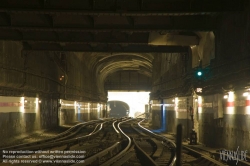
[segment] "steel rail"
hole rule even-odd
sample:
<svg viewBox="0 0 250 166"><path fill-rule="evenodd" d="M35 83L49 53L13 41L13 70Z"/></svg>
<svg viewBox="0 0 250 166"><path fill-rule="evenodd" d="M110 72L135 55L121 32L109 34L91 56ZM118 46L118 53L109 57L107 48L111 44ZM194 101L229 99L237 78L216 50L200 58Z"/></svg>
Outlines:
<svg viewBox="0 0 250 166"><path fill-rule="evenodd" d="M121 138L121 135L117 128L115 127L115 123L118 121L114 121L112 125L113 125L113 127L117 134L119 139Z"/></svg>
<svg viewBox="0 0 250 166"><path fill-rule="evenodd" d="M54 147L68 144L77 143L87 138L89 139L90 138L94 136L103 128L103 124L107 122L102 122L104 123L99 124L95 127L94 132L91 133L87 135L75 138L69 139L70 140L65 140L57 142L51 142L44 144L36 145L22 148L21 150L35 150L39 149L39 150L43 149L50 148ZM96 128L100 127L99 128L99 129Z"/></svg>
<svg viewBox="0 0 250 166"><path fill-rule="evenodd" d="M112 125L117 134L119 134L119 131L116 129L115 124L117 121L117 120L113 122Z"/></svg>
<svg viewBox="0 0 250 166"><path fill-rule="evenodd" d="M115 144L108 148L104 150L103 150L100 152L84 160L84 163L78 163L71 165L74 166L89 165L90 165L95 162L97 162L98 164L96 165L99 165L99 160L104 156L113 151L114 150L119 149L119 145L121 149L121 142L116 142Z"/></svg>
<svg viewBox="0 0 250 166"><path fill-rule="evenodd" d="M135 146L140 152L147 160L148 164L149 162L151 166L158 166L158 164L149 156L147 154L144 150L140 148L140 147L136 142L134 138L133 141L133 142Z"/></svg>
<svg viewBox="0 0 250 166"><path fill-rule="evenodd" d="M147 136L147 135L135 128L133 124L131 124L131 126L139 135L143 136Z"/></svg>
<svg viewBox="0 0 250 166"><path fill-rule="evenodd" d="M238 161L237 165L238 164L241 166L250 166L250 157L246 156L246 161L242 160L238 160ZM210 157L211 157L216 160L217 157L219 159L220 158L222 154L219 153L217 152L208 152L210 153ZM222 160L223 163L231 164L229 163L232 162L231 160L225 161ZM228 159L233 156L231 156L228 154L223 154L224 155L225 155L227 159ZM243 154L236 154L239 155L239 156L236 156L240 158L241 156L242 159L242 156L241 155ZM204 156L203 154L202 158Z"/></svg>
<svg viewBox="0 0 250 166"><path fill-rule="evenodd" d="M121 152L117 155L109 160L103 163L100 163L100 160L106 156L108 154L112 155L114 151L118 152L122 147L121 142L116 142L115 144L108 148L84 160L86 162L82 163L77 163L72 165L75 166L86 165L90 165L95 162L95 164L97 164L101 166L109 166L115 158L119 157L121 154L126 152L128 148L126 148ZM130 141L128 146L126 147L130 147L131 143L131 139L121 130L119 126L120 124L130 120L133 120L131 119L123 121L118 124L118 128L120 131L120 132L117 130L114 124L116 121L113 122L112 125L115 131L124 134L129 140Z"/></svg>
<svg viewBox="0 0 250 166"><path fill-rule="evenodd" d="M51 138L46 139L42 140L29 143L26 143L13 146L5 147L1 148L0 151L5 150L14 149L21 148L29 146L31 146L44 143L47 142L54 141L60 138L63 138L64 136L68 137L66 135L72 131L73 130L80 125L85 125L83 126L95 123L101 120L92 120L94 121L85 122L77 124L69 129ZM103 121L102 119L101 121Z"/></svg>
<svg viewBox="0 0 250 166"><path fill-rule="evenodd" d="M205 159L205 160L217 165L226 165L212 158L210 158L203 154L189 147L185 146L183 146L183 150L184 149L189 151L189 153L193 154L194 157L201 158Z"/></svg>
<svg viewBox="0 0 250 166"><path fill-rule="evenodd" d="M176 146L174 142L163 136L158 135L147 129L140 125L140 123L144 121L146 119L144 119L138 123L138 126L141 127L141 128L149 133L154 136L154 137L162 140L162 139L167 142L171 144L175 149L176 147ZM176 155L174 155L174 156L170 164L168 165L173 166L174 166L176 161Z"/></svg>
<svg viewBox="0 0 250 166"><path fill-rule="evenodd" d="M109 166L113 163L119 159L119 157L120 157L128 151L132 143L132 142L129 136L124 133L120 127L121 124L129 121L133 119L129 119L118 123L118 129L120 130L120 134L121 132L128 140L128 144L125 149L124 149L118 154L112 158L101 165L99 166Z"/></svg>

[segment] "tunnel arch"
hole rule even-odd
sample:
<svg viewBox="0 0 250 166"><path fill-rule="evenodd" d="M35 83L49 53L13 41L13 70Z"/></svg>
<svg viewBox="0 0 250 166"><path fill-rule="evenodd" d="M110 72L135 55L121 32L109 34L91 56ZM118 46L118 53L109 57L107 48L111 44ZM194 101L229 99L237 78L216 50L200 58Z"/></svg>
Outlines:
<svg viewBox="0 0 250 166"><path fill-rule="evenodd" d="M137 69L146 70L146 71L151 73L152 69L152 63L153 57L149 54L128 54L121 53L119 54L111 55L107 57L104 57L98 60L94 67L95 67L95 71L97 76L99 75L101 77L100 81L102 82L109 74L119 70L130 69L130 70Z"/></svg>
<svg viewBox="0 0 250 166"><path fill-rule="evenodd" d="M118 71L123 70L135 70L142 74L146 75L146 76L151 78L152 76L152 64L154 57L155 56L151 53L89 53L88 55L89 63L88 65L95 75L97 82L98 86L97 87L99 91L101 94L105 94L104 86L105 80L107 76Z"/></svg>
<svg viewBox="0 0 250 166"><path fill-rule="evenodd" d="M108 101L109 113L109 115L107 116L112 117L119 118L123 117L127 117L129 115L130 109L129 105L125 102L117 100L110 100L112 101Z"/></svg>

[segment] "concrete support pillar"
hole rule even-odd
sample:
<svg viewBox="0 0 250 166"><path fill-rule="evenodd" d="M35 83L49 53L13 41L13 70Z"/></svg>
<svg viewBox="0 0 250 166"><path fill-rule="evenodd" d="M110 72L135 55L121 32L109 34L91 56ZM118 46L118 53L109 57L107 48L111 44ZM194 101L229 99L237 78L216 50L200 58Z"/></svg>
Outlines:
<svg viewBox="0 0 250 166"><path fill-rule="evenodd" d="M174 99L170 98L171 99L164 99L164 105L166 113L166 131L169 133L175 133L176 131L176 125L177 127L176 120L176 116L175 103Z"/></svg>
<svg viewBox="0 0 250 166"><path fill-rule="evenodd" d="M193 99L192 103L193 107L193 115L194 113L193 117L194 125L194 129L197 134L197 140L199 143L199 128L198 113L198 105L199 107L198 100L198 95L194 93L193 95ZM199 101L200 103L200 100Z"/></svg>
<svg viewBox="0 0 250 166"><path fill-rule="evenodd" d="M162 103L158 100L152 100L152 127L155 129L160 129L161 127L161 115L162 117L161 112L161 107L160 103Z"/></svg>
<svg viewBox="0 0 250 166"><path fill-rule="evenodd" d="M175 98L175 102L176 118L176 124L182 124L183 126L183 137L185 138L189 138L190 133L192 129L191 124L192 124L189 111L189 109L188 111L189 105L187 105L187 100L191 101L191 97L190 96L188 97L181 97Z"/></svg>

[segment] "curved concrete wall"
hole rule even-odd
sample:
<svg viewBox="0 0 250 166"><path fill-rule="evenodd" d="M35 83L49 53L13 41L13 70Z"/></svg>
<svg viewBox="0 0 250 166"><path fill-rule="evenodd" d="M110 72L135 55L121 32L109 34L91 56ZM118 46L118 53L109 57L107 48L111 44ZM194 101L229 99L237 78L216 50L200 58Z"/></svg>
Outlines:
<svg viewBox="0 0 250 166"><path fill-rule="evenodd" d="M197 32L197 34L200 38L199 44L191 46L192 54L192 66L193 68L199 66L199 61L202 60L202 66L205 67L209 65L210 65L210 60L215 58L215 37L213 32Z"/></svg>

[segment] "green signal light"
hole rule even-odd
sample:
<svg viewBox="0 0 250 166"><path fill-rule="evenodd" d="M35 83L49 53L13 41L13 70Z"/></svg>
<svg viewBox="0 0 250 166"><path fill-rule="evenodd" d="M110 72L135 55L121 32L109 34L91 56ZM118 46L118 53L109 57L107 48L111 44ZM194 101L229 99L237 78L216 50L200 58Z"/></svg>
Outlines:
<svg viewBox="0 0 250 166"><path fill-rule="evenodd" d="M200 71L198 71L197 74L198 76L202 76L202 72Z"/></svg>

